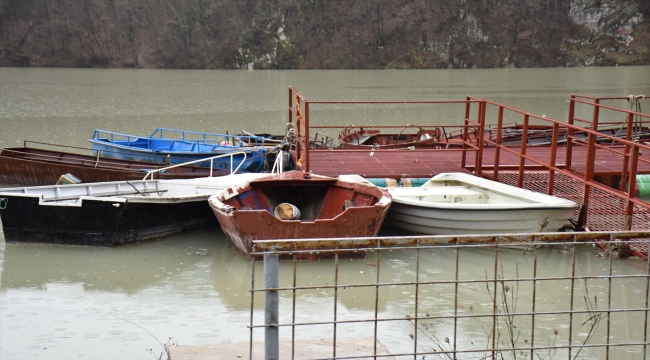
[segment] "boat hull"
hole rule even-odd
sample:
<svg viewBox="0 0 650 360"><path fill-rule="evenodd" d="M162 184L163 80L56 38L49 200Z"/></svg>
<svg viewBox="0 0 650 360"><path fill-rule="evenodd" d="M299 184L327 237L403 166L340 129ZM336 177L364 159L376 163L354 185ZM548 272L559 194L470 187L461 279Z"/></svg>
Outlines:
<svg viewBox="0 0 650 360"><path fill-rule="evenodd" d="M101 139L91 139L92 148L98 153L105 157L127 160L160 163L171 164L180 164L215 156L228 154L239 151L247 151L247 156L245 161L243 155L234 155L232 165L229 157L214 160L213 164L213 168L230 170L236 168L243 159L244 161L240 170L251 172L258 172L263 169L264 163L265 153L263 149L259 149L254 151L236 147L237 148L217 150L210 152L171 152L144 149L132 148L125 146L112 144ZM195 166L210 167L210 161L196 163Z"/></svg>
<svg viewBox="0 0 650 360"><path fill-rule="evenodd" d="M290 221L280 221L267 211L251 212L241 212L229 216L215 211L215 215L219 222L226 237L238 251L251 259L254 240L326 238L361 237L369 237L376 236L381 226L385 214L384 209L376 208L371 211L364 209L357 209L360 211L351 211L334 220L318 220L310 222L296 220ZM299 259L310 259L330 257L335 254L318 253L319 249L310 249L312 253L303 253L298 256ZM345 253L344 257L365 257L367 253L354 250Z"/></svg>
<svg viewBox="0 0 650 360"><path fill-rule="evenodd" d="M458 235L550 232L560 230L574 214L579 205L572 201L500 183L463 173L442 173L430 179L419 187L391 187L386 189L392 196L392 205L385 221L387 226L415 233L431 235ZM371 182L357 175L341 175L340 178L361 183L371 184Z"/></svg>
<svg viewBox="0 0 650 360"><path fill-rule="evenodd" d="M7 243L33 243L111 247L130 244L160 238L184 231L204 226L214 222L214 217L207 203L207 195L198 201L159 204L122 201L111 199L83 199L81 206L56 206L40 205L38 197L27 197L4 194L0 196L6 199L6 208L0 211L5 238Z"/></svg>
<svg viewBox="0 0 650 360"><path fill-rule="evenodd" d="M141 180L148 171L161 167L161 164L114 159L98 158L93 156L30 148L5 148L0 151L0 183L4 184L41 185L51 185L56 183L63 174L72 174L86 183L134 180ZM203 177L208 176L210 172L208 168L200 167L185 166L176 168L163 172L156 173L155 178L164 179L179 179ZM225 171L214 171L213 175L225 175Z"/></svg>
<svg viewBox="0 0 650 360"><path fill-rule="evenodd" d="M94 246L117 246L155 239L214 223L214 216L207 202L208 198L213 194L241 182L266 176L263 174L247 173L208 178L165 180L129 181L10 188L0 189L0 216L7 243L41 243Z"/></svg>
<svg viewBox="0 0 650 360"><path fill-rule="evenodd" d="M438 145L440 131L436 127L435 129L427 130L420 128L416 134L406 134L402 133L396 134L384 134L377 130L365 130L362 128L358 129L346 127L339 135L340 147L345 148L368 149L372 148L377 149L398 149L412 147L432 147Z"/></svg>
<svg viewBox="0 0 650 360"><path fill-rule="evenodd" d="M227 238L239 251L249 258L253 257L253 241L258 240L354 237L368 237L377 236L390 205L390 195L384 190L363 184L350 183L331 178L307 174L295 171L281 174L227 189L210 197L209 203ZM293 203L299 207L302 214L300 220L283 220L273 214L273 209L280 203ZM318 251L331 248L296 249L309 251L297 253L299 259L311 259L333 256L333 253L318 253ZM365 257L365 253L350 250L338 254L345 257Z"/></svg>
<svg viewBox="0 0 650 360"><path fill-rule="evenodd" d="M563 227L567 221L574 213L574 209L532 209L496 210L458 210L427 207L418 207L402 204L394 200L386 220L388 226L415 233L437 235L488 234L521 233L528 233L550 231L555 231Z"/></svg>

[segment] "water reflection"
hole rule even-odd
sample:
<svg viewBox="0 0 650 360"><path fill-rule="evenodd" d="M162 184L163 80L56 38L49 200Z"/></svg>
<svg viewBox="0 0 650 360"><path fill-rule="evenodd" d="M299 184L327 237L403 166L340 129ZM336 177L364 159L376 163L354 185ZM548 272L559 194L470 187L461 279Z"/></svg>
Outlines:
<svg viewBox="0 0 650 360"><path fill-rule="evenodd" d="M15 358L25 357L58 358L73 356L101 358L100 352L127 359L143 358L142 349L158 346L158 341L171 337L183 344L192 344L248 341L252 263L228 245L221 230L215 226L174 236L164 240L113 249L7 244L0 244L0 332L2 357ZM335 263L331 260L296 263L296 285L315 288L296 291L295 321L333 321L335 312L338 320L365 320L373 318L376 308L381 319L399 318L403 320L377 323L381 342L394 352L411 352L409 335L415 332L413 317L421 316L419 334L423 346L434 346L434 339L453 338L454 320L435 318L439 316L491 314L494 284L475 281L494 277L495 253L493 249L464 248L460 252L449 247L416 251L383 250L362 260L340 260L338 269L339 292L322 287L335 284ZM532 294L535 290L535 311L569 311L570 279L519 283L513 280L534 277L533 252L516 249L500 249L496 259L497 276L508 279L513 292L518 293L517 310L532 310ZM537 249L537 278L565 277L570 273L573 256L562 247ZM624 278L612 284L611 303L624 308L644 308L646 283L642 279ZM601 275L609 273L609 259L601 258L592 246L579 247L576 258L578 275ZM570 329L567 315L552 314L535 316L536 341L544 343L553 339L555 329L564 334ZM573 283L576 290L575 308L584 308L583 294L598 298L598 308L603 309L609 298L607 280L592 279ZM644 332L635 313L611 314L612 337L640 340ZM458 323L459 341L477 344L492 329L488 319L461 319ZM338 335L345 337L361 337L374 335L374 322L364 322L338 326ZM622 275L643 272L644 264L637 259L612 262L612 273ZM291 290L280 292L280 316L283 323L293 322L294 306ZM588 319L587 314L574 316L573 329L576 339L584 339L589 330L584 324ZM314 339L331 335L332 325L297 333L298 338ZM281 262L280 287L293 284L293 262ZM255 323L261 323L263 296L255 295ZM262 263L255 263L255 287L262 288L263 274ZM456 278L471 281L459 283L456 302L454 284L425 284L429 282L451 281ZM595 334L592 343L605 341L603 325ZM517 321L524 329L530 321L530 317L520 316ZM280 333L285 338L291 334L287 328ZM371 285L363 287L344 286L353 284ZM417 287L413 284L416 280L423 283ZM457 255L460 266L456 274ZM414 306L417 293L418 309ZM373 286L378 283L394 285Z"/></svg>
<svg viewBox="0 0 650 360"><path fill-rule="evenodd" d="M127 294L133 294L148 287L159 286L173 279L189 277L202 269L209 271L210 257L195 255L214 251L215 241L207 236L193 236L193 242L189 246L183 243L188 235L184 234L169 240L154 243L140 244L116 248L104 248L11 244L6 246L4 269L1 281L2 289L28 287L47 290L48 284L65 283L78 283L84 291L100 291L123 292Z"/></svg>
<svg viewBox="0 0 650 360"><path fill-rule="evenodd" d="M164 342L171 336L177 342L188 344L223 342L240 342L248 340L248 312L229 311L210 283L210 273L214 255L223 247L226 251L223 235L217 226L177 235L161 241L138 244L117 249L0 244L0 260L4 259L0 280L0 358L31 358L36 357L58 359L76 357L99 359L140 359L150 356L144 349L153 348L161 351L159 341Z"/></svg>
<svg viewBox="0 0 650 360"><path fill-rule="evenodd" d="M231 309L240 310L250 309L250 303L249 290L251 286L251 276L253 271L251 262L233 248L227 245L215 253L212 264L211 283L224 301ZM335 274L336 266L334 260L296 261L296 287L308 287L331 286L335 285ZM343 286L347 284L376 284L376 264L370 258L362 260L339 260L338 286ZM355 310L372 310L375 306L375 289L373 285L366 287L346 287L338 290L339 304L347 308ZM296 294L298 301L305 301L311 299L330 300L334 303L334 290L325 288L312 288L297 290ZM294 262L290 261L281 261L280 265L279 282L280 287L293 287ZM263 288L263 266L262 262L255 262L255 288ZM280 300L290 302L293 295L292 290L284 290L279 292ZM254 304L256 309L262 309L263 303L263 294L259 293L255 295ZM386 300L378 302L379 310L384 310Z"/></svg>

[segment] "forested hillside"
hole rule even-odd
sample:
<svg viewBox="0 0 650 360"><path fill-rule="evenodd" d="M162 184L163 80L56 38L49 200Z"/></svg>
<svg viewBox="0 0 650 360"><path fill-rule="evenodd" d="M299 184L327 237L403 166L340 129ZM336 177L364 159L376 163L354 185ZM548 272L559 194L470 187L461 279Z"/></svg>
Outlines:
<svg viewBox="0 0 650 360"><path fill-rule="evenodd" d="M546 67L650 64L650 1L646 0L0 0L0 66L59 67L222 68L325 69L444 68Z"/></svg>

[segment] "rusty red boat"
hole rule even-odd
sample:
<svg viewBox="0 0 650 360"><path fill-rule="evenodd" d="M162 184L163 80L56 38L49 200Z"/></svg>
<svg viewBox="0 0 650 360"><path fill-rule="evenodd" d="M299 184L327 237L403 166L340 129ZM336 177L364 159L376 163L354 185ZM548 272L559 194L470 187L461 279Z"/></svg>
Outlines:
<svg viewBox="0 0 650 360"><path fill-rule="evenodd" d="M169 165L137 161L106 158L102 156L94 156L41 148L23 146L23 147L6 148L0 149L0 184L17 184L37 186L44 185L54 185L65 174L71 174L87 183L100 182L141 180L149 171L159 169ZM211 176L209 168L186 165L162 171L156 174L156 178L163 179L185 179ZM212 176L218 176L227 174L226 170L220 169L213 169Z"/></svg>
<svg viewBox="0 0 650 360"><path fill-rule="evenodd" d="M391 195L386 191L376 187L298 171L291 171L265 177L226 189L211 196L208 201L228 240L247 257L252 258L253 240L355 237L372 237L377 235L391 203ZM312 253L321 249L312 249L308 252L301 252L300 259L311 259L319 256ZM362 254L358 254L349 257L358 257Z"/></svg>
<svg viewBox="0 0 650 360"><path fill-rule="evenodd" d="M526 133L525 139L527 147L544 146L551 146L553 143L553 127L548 125L538 125L528 124L525 132L523 124L512 124L503 126L500 130L493 127L486 127L483 132L484 146L492 147L496 143L509 147L521 147L524 136L524 132ZM463 134L462 130L457 130L449 133L443 132L440 142L436 143L435 146L441 148L457 148L462 147L463 141ZM597 129L600 134L622 139L626 139L627 129L627 125L623 123L607 123L602 125ZM650 141L650 127L638 125L632 128L632 141ZM565 144L569 137L568 128L559 127L557 144ZM587 141L589 135L587 131L574 131L570 136L575 140ZM471 142L477 142L479 138L478 128L474 128L474 130L467 133L467 140ZM596 140L599 143L612 143L612 140L600 135Z"/></svg>
<svg viewBox="0 0 650 360"><path fill-rule="evenodd" d="M393 149L413 147L430 147L435 146L441 140L439 128L427 129L420 127L416 127L417 132L408 134L405 130L414 126L406 125L398 134L385 134L380 130L374 130L364 129L363 127L347 126L343 129L339 135L340 148L374 148Z"/></svg>

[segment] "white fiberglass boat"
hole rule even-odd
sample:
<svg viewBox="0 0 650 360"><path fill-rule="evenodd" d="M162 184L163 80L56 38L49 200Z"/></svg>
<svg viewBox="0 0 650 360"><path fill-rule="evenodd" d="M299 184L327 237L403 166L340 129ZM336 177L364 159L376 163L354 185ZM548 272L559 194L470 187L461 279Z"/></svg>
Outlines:
<svg viewBox="0 0 650 360"><path fill-rule="evenodd" d="M504 184L463 173L443 173L432 178L420 187L406 187L386 188L394 199L385 221L391 227L417 233L435 235L484 234L552 232L562 228L573 215L578 205L572 201ZM340 175L344 180L370 183L358 175Z"/></svg>

